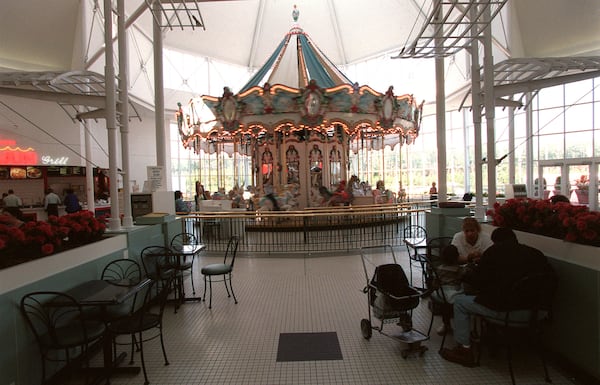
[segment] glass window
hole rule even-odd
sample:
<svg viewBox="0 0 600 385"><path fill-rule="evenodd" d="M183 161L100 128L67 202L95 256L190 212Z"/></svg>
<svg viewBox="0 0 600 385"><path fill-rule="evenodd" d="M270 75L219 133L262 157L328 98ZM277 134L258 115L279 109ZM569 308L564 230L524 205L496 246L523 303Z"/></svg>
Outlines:
<svg viewBox="0 0 600 385"><path fill-rule="evenodd" d="M590 103L593 99L593 80L589 79L591 80L587 80L566 84L565 87L565 105L567 106L575 104Z"/></svg>
<svg viewBox="0 0 600 385"><path fill-rule="evenodd" d="M566 108L565 117L565 132L583 131L590 130L593 128L593 105L590 103L575 105Z"/></svg>
<svg viewBox="0 0 600 385"><path fill-rule="evenodd" d="M564 104L564 85L557 85L559 86L550 87L541 89L537 96L538 108L540 110L549 108L562 107Z"/></svg>
<svg viewBox="0 0 600 385"><path fill-rule="evenodd" d="M539 136L539 160L560 159L564 159L563 147L563 143L564 137L562 134L556 134L552 135L543 135Z"/></svg>
<svg viewBox="0 0 600 385"><path fill-rule="evenodd" d="M582 132L570 133L565 135L565 147L566 151L565 158L583 158L592 156L593 148L593 134L591 130L586 132Z"/></svg>
<svg viewBox="0 0 600 385"><path fill-rule="evenodd" d="M547 134L562 133L564 130L564 107L554 108L545 110L541 110L537 112L538 118L538 127L534 126L533 134L538 134L543 135Z"/></svg>

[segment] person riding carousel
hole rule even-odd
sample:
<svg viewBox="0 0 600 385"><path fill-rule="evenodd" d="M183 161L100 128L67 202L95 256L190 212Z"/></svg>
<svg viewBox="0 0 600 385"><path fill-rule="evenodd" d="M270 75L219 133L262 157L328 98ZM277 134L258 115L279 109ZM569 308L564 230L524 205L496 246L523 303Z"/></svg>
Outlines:
<svg viewBox="0 0 600 385"><path fill-rule="evenodd" d="M327 203L328 206L343 205L348 205L352 200L352 196L346 187L346 180L341 180L338 185L338 186Z"/></svg>

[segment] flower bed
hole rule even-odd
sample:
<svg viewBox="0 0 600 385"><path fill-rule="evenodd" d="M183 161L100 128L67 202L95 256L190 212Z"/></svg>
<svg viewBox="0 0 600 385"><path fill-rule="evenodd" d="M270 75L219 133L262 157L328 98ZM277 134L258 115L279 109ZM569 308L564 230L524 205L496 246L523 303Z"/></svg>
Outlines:
<svg viewBox="0 0 600 385"><path fill-rule="evenodd" d="M50 216L47 222L41 221L29 221L18 227L12 227L0 224L0 268L8 267L93 242L102 239L106 227L104 218L95 218L94 213L90 211L81 211L60 217Z"/></svg>
<svg viewBox="0 0 600 385"><path fill-rule="evenodd" d="M517 230L543 235L571 242L595 246L600 246L600 212L591 211L585 206L572 205L568 203L552 203L548 200L524 199L509 199L503 204L496 203L493 208L486 213L493 218L493 225L507 227Z"/></svg>

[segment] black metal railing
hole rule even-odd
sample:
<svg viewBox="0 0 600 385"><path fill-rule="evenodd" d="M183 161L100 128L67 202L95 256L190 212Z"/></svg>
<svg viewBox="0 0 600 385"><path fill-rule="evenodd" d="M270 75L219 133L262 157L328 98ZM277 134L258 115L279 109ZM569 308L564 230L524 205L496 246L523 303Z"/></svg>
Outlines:
<svg viewBox="0 0 600 385"><path fill-rule="evenodd" d="M421 203L363 206L312 208L299 211L276 212L272 211L241 211L195 212L182 216L183 230L192 233L205 244L208 253L224 251L230 236L236 235L240 238L239 253L248 255L271 254L344 252L371 245L386 244L393 246L399 246L403 244L402 236L404 228L409 225L418 225L425 226L425 210L430 208L430 202Z"/></svg>

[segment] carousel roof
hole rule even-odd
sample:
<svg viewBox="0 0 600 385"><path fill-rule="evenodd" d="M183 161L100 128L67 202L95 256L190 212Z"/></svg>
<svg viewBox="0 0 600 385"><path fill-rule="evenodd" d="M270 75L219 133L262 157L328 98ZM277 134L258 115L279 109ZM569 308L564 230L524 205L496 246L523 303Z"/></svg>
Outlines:
<svg viewBox="0 0 600 385"><path fill-rule="evenodd" d="M326 88L352 83L315 44L305 32L297 24L287 33L265 63L240 91L241 94L255 86L261 86L266 83L273 84L281 84L298 89L307 87L312 79L322 87Z"/></svg>
<svg viewBox="0 0 600 385"><path fill-rule="evenodd" d="M217 123L208 131L202 129L204 123L196 118L194 100L189 107L191 113L186 115L182 109L178 112L180 132L184 146L199 150L199 138L211 141L235 141L236 136L256 138L276 132L286 133L309 130L330 137L343 131L350 136L357 135L379 137L395 133L395 144L410 143L418 135L422 106L417 103L413 96L407 94L396 96L391 85L384 94L367 86L354 83L333 64L296 22L263 65L236 95L226 86L221 97L202 95L203 103L213 112ZM298 11L294 8L294 18L297 22Z"/></svg>

